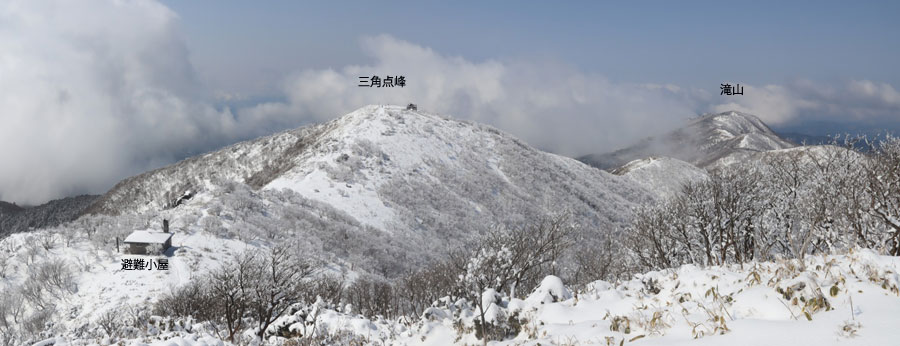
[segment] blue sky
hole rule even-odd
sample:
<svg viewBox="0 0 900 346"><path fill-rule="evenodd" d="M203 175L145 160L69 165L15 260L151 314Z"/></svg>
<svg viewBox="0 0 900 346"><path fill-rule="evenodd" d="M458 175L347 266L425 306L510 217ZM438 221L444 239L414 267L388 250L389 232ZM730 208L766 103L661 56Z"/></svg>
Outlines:
<svg viewBox="0 0 900 346"><path fill-rule="evenodd" d="M804 79L828 84L849 80L873 80L900 85L900 70L895 65L900 59L900 2L853 2L847 1L759 2L755 1L547 2L541 1L427 2L353 1L321 2L267 1L265 6L243 1L164 1L180 16L196 67L212 82L223 87L264 94L271 91L273 78L298 69L339 67L349 64L368 62L356 43L362 36L382 33L439 51L443 54L478 61L490 59L523 59L566 64L586 73L599 73L615 82L668 83L697 88L715 88L723 79L758 85Z"/></svg>

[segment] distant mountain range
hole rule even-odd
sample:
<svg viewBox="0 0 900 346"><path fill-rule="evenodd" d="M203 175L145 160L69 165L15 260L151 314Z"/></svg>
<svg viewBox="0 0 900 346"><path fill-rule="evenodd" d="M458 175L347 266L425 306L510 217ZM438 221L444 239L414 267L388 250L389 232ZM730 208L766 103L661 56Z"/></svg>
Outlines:
<svg viewBox="0 0 900 346"><path fill-rule="evenodd" d="M780 136L754 115L738 112L710 114L691 119L685 126L610 153L587 155L577 160L612 173L592 170L571 159L538 151L506 134L488 126L453 120L429 113L406 110L398 106L367 106L331 122L308 126L229 146L219 151L192 157L170 166L125 179L104 195L71 197L28 208L0 201L0 235L58 225L86 214L115 215L165 211L186 202L187 208L204 207L191 200L239 183L254 191L287 189L326 208L343 213L360 227L420 238L423 231L439 238L458 239L459 229L475 219L477 224L509 223L550 213L549 205L577 212L597 228L614 228L627 219L629 205L675 194L683 181L703 176L706 168L747 159L755 153L791 148L803 143L813 145L829 143L830 137L790 133Z"/></svg>
<svg viewBox="0 0 900 346"><path fill-rule="evenodd" d="M9 234L27 231L31 229L37 229L56 226L63 223L74 220L83 215L88 207L94 202L97 196L87 195L69 197L51 201L42 205L31 207L23 207L10 203L4 202L0 202L0 238Z"/></svg>
<svg viewBox="0 0 900 346"><path fill-rule="evenodd" d="M587 155L577 158L582 162L606 170L611 170L624 165L631 161L652 156L662 156L682 160L702 168L741 159L755 152L791 148L797 145L780 137L758 118L754 115L733 111L723 113L703 115L690 120L688 124L660 136L646 138L631 146L608 153Z"/></svg>
<svg viewBox="0 0 900 346"><path fill-rule="evenodd" d="M352 228L415 238L418 243L431 236L454 243L465 237L461 229L500 223L513 223L563 210L577 213L591 228L606 229L619 227L627 220L630 206L676 193L684 181L702 177L709 168L758 157L758 153L793 148L803 143L814 145L830 143L831 137L787 133L780 136L754 115L738 112L710 114L691 119L685 126L610 153L587 155L577 160L612 173L591 169L574 160L536 150L495 128L394 106L368 106L327 123L312 125L233 145L218 151L192 157L170 166L125 179L104 195L71 197L28 208L0 201L0 235L59 225L86 214L109 215L158 213L175 208L210 208L209 200L238 184L252 191L279 191L285 189L313 203L302 207L341 213ZM255 195L261 202L269 197Z"/></svg>

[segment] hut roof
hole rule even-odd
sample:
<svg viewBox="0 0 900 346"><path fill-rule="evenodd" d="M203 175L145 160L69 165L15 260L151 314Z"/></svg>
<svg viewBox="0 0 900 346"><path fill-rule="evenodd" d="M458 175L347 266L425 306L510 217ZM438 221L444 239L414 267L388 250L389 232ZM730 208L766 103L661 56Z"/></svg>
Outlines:
<svg viewBox="0 0 900 346"><path fill-rule="evenodd" d="M133 231L123 242L130 243L164 243L172 237L172 233L168 233L153 231Z"/></svg>

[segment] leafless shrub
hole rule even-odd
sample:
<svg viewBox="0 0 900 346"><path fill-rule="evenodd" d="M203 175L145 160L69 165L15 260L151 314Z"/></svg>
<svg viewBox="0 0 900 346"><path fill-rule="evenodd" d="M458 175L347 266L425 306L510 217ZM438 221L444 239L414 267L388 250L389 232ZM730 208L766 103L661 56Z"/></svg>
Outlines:
<svg viewBox="0 0 900 346"><path fill-rule="evenodd" d="M351 304L356 312L368 316L381 316L387 318L395 318L398 314L397 304L395 304L397 295L392 284L386 280L375 277L363 277L357 279L347 289L344 294L347 302Z"/></svg>
<svg viewBox="0 0 900 346"><path fill-rule="evenodd" d="M33 313L24 320L21 326L22 331L34 338L39 338L42 332L47 331L47 324L52 316L54 310L50 309L44 309Z"/></svg>
<svg viewBox="0 0 900 346"><path fill-rule="evenodd" d="M154 308L155 313L160 315L191 316L199 320L211 322L212 326L220 336L234 342L242 331L255 324L258 337L262 338L274 320L285 313L291 305L301 301L305 287L304 283L312 271L312 267L306 262L291 255L287 246L276 246L263 255L257 255L251 252L240 254L216 271L161 298Z"/></svg>
<svg viewBox="0 0 900 346"><path fill-rule="evenodd" d="M16 302L10 301L10 294L4 290L0 290L0 311L0 331L4 332L14 327L16 322L14 317L12 311Z"/></svg>
<svg viewBox="0 0 900 346"><path fill-rule="evenodd" d="M900 143L900 138L894 137L889 137L878 146L874 157L866 168L867 190L871 197L870 208L871 213L883 223L886 229L879 242L889 255L900 256L900 192Z"/></svg>
<svg viewBox="0 0 900 346"><path fill-rule="evenodd" d="M67 294L77 292L77 286L75 285L74 276L62 260L56 260L39 263L36 267L29 271L28 276L18 291L25 300L29 302L40 311L51 310L55 304L55 300L63 297Z"/></svg>
<svg viewBox="0 0 900 346"><path fill-rule="evenodd" d="M44 282L46 286L49 290L54 290L59 294L73 293L77 291L77 287L75 283L75 277L67 265L64 260L58 259L41 263L36 270L37 275L36 277L39 282Z"/></svg>
<svg viewBox="0 0 900 346"><path fill-rule="evenodd" d="M677 253L673 250L679 245L677 237L673 237L669 226L673 216L667 208L644 208L638 210L630 227L626 234L626 244L632 249L632 254L640 266L647 268L668 268L678 263L674 257ZM684 244L689 246L691 241Z"/></svg>
<svg viewBox="0 0 900 346"><path fill-rule="evenodd" d="M342 276L325 274L316 276L310 279L304 286L301 293L302 294L301 301L308 303L315 302L317 298L321 298L324 302L335 305L340 304L343 298L344 287L346 283L346 277Z"/></svg>
<svg viewBox="0 0 900 346"><path fill-rule="evenodd" d="M0 278L6 278L7 276L7 272L10 266L10 263L11 255L4 254L0 254Z"/></svg>
<svg viewBox="0 0 900 346"><path fill-rule="evenodd" d="M15 290L10 290L4 294L2 299L4 303L7 307L6 311L5 309L7 321L11 321L13 325L20 323L21 319L22 319L24 314L25 306L22 302L23 296L22 298L21 293Z"/></svg>
<svg viewBox="0 0 900 346"><path fill-rule="evenodd" d="M97 228L91 225L89 225L85 223L82 227L82 230L85 235L88 239L88 240L92 240L92 236L97 232Z"/></svg>
<svg viewBox="0 0 900 346"><path fill-rule="evenodd" d="M20 345L23 341L20 333L19 326L24 322L22 317L24 306L21 301L22 298L16 290L0 290L0 346L15 345Z"/></svg>
<svg viewBox="0 0 900 346"><path fill-rule="evenodd" d="M474 249L465 265L466 276L478 277L477 282L463 282L467 290L473 287L479 296L486 288L493 288L499 292L508 291L510 297L519 297L517 288L524 287L530 289L536 286L547 275L559 273L555 265L565 252L573 243L572 233L575 226L570 224L568 215L545 219L535 223L512 228L496 227L474 244Z"/></svg>
<svg viewBox="0 0 900 346"><path fill-rule="evenodd" d="M2 251L0 251L1 252L8 254L14 254L19 248L21 244L19 241L14 241L13 238L6 238L1 241L0 241L3 245Z"/></svg>
<svg viewBox="0 0 900 346"><path fill-rule="evenodd" d="M61 235L60 237L62 238L64 243L66 247L70 247L72 243L77 241L78 240L78 236L77 234L73 232L73 233L65 235Z"/></svg>
<svg viewBox="0 0 900 346"><path fill-rule="evenodd" d="M51 303L46 295L44 285L33 277L28 277L20 288L20 293L23 298L34 306L41 310L45 309L50 306Z"/></svg>
<svg viewBox="0 0 900 346"><path fill-rule="evenodd" d="M461 293L458 286L461 269L465 263L453 263L454 259L458 262L464 261L464 256L450 256L450 259L429 266L422 270L410 274L399 281L401 300L401 311L407 315L419 315L434 302L443 296L459 297Z"/></svg>
<svg viewBox="0 0 900 346"><path fill-rule="evenodd" d="M25 243L24 257L26 258L28 264L34 264L36 259L40 257L42 250L38 243L30 236Z"/></svg>
<svg viewBox="0 0 900 346"><path fill-rule="evenodd" d="M187 284L175 289L173 292L163 295L154 306L154 314L162 316L172 316L187 317L191 316L201 320L207 320L212 319L215 315L214 304L211 300L208 290L204 286L205 282L202 280L192 280Z"/></svg>
<svg viewBox="0 0 900 346"><path fill-rule="evenodd" d="M253 265L254 257L248 253L242 255L211 274L208 281L209 293L213 298L217 315L213 321L215 325L222 324L225 329L225 335L230 341L234 341L235 336L247 326L244 317L249 312L251 296L248 289L255 274L251 272L255 269Z"/></svg>
<svg viewBox="0 0 900 346"><path fill-rule="evenodd" d="M52 249L56 246L57 238L56 234L52 232L48 231L43 231L37 237L40 245L43 249L48 251Z"/></svg>
<svg viewBox="0 0 900 346"><path fill-rule="evenodd" d="M594 281L603 279L608 280L620 277L624 274L629 273L629 264L624 262L627 258L627 255L621 244L614 235L607 235L600 243L595 245L584 243L576 245L573 250L573 258L575 270L571 278L572 286L584 285Z"/></svg>
<svg viewBox="0 0 900 346"><path fill-rule="evenodd" d="M482 294L490 289L500 292L507 291L509 297L519 297L517 288L524 287L530 289L536 286L547 275L554 274L559 269L554 266L562 255L573 243L572 235L575 225L569 224L568 215L564 215L553 218L545 219L536 223L514 228L495 228L476 243L472 254L468 256L459 285L466 298L477 304L480 319L477 334L483 335L485 343L495 329L489 326L485 316L486 308Z"/></svg>
<svg viewBox="0 0 900 346"><path fill-rule="evenodd" d="M284 346L307 346L330 345L337 345L360 346L373 344L373 340L368 337L359 335L350 331L344 330L343 329L333 333L325 332L319 333L306 337L294 339L290 339L285 342Z"/></svg>
<svg viewBox="0 0 900 346"><path fill-rule="evenodd" d="M18 332L18 330L14 329L10 329L6 330L0 330L0 346L13 346L20 345L22 341L22 336Z"/></svg>
<svg viewBox="0 0 900 346"><path fill-rule="evenodd" d="M114 337L118 336L119 329L122 327L121 319L118 312L114 309L110 309L100 314L100 315L95 322L105 332L108 337Z"/></svg>
<svg viewBox="0 0 900 346"><path fill-rule="evenodd" d="M251 274L256 275L250 287L251 304L250 309L251 315L257 321L258 337L263 338L267 329L275 319L282 315L291 305L299 301L302 296L303 282L312 272L312 268L308 262L294 257L287 246L278 245L272 248L267 255L253 264L259 268L251 270Z"/></svg>
<svg viewBox="0 0 900 346"><path fill-rule="evenodd" d="M802 259L805 255L845 250L857 246L872 248L891 255L900 255L900 183L900 139L890 137L874 145L874 153L859 152L855 146L856 140L846 140L843 146L836 142L829 146L809 147L767 154L758 160L712 171L709 180L688 183L677 197L656 207L648 208L637 213L624 238L624 242L639 270L673 267L686 263L717 265L728 263L744 263L751 260L771 260L783 256Z"/></svg>

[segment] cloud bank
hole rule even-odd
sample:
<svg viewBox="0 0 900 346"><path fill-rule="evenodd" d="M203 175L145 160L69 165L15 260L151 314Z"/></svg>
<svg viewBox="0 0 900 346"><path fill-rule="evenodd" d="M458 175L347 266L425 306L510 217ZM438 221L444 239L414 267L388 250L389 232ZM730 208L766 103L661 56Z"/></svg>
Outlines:
<svg viewBox="0 0 900 346"><path fill-rule="evenodd" d="M272 95L282 100L233 109L213 104L208 95L217 94L197 81L177 15L156 1L12 1L0 6L0 200L35 203L78 193L102 193L122 178L170 163L189 154L212 150L229 143L309 123L329 120L367 104L419 104L421 109L494 125L537 147L570 156L614 150L640 138L672 128L697 113L737 109L752 113L773 124L812 118L900 120L900 93L890 84L864 80L824 87L805 80L786 85L745 86L745 96L723 97L715 90L694 89L670 84L621 83L562 64L547 61L501 60L475 61L439 53L427 47L383 34L362 38L360 42L369 62L326 70L299 70L283 80L283 95ZM405 88L358 88L358 76L405 75L408 82Z"/></svg>
<svg viewBox="0 0 900 346"><path fill-rule="evenodd" d="M198 147L205 147L231 136L235 126L231 115L193 101L198 86L188 59L188 51L179 33L176 15L164 6L152 1L11 1L0 5L0 163L0 199L22 203L36 203L71 194L102 191L123 177L172 161L182 153Z"/></svg>
<svg viewBox="0 0 900 346"><path fill-rule="evenodd" d="M339 70L305 70L290 77L283 88L288 101L260 105L244 112L260 118L279 113L280 117L309 116L318 121L351 111L365 104L402 104L413 102L426 110L493 125L520 137L537 147L565 154L582 154L610 148L651 133L670 128L696 112L702 99L709 98L709 93L670 85L614 83L599 75L585 74L567 66L544 62L510 61L492 61L472 62L461 57L445 56L428 48L385 35L362 38L363 49L373 60L373 64L347 66ZM403 88L362 88L357 86L358 76L404 75L408 85Z"/></svg>
<svg viewBox="0 0 900 346"><path fill-rule="evenodd" d="M900 93L889 84L863 80L852 80L836 85L820 84L807 80L801 80L785 85L745 86L744 95L729 97L726 102L710 105L709 110L715 112L738 110L757 115L767 123L775 125L800 122L808 120L820 120L836 122L853 122L862 121L871 123L886 122L900 122Z"/></svg>

